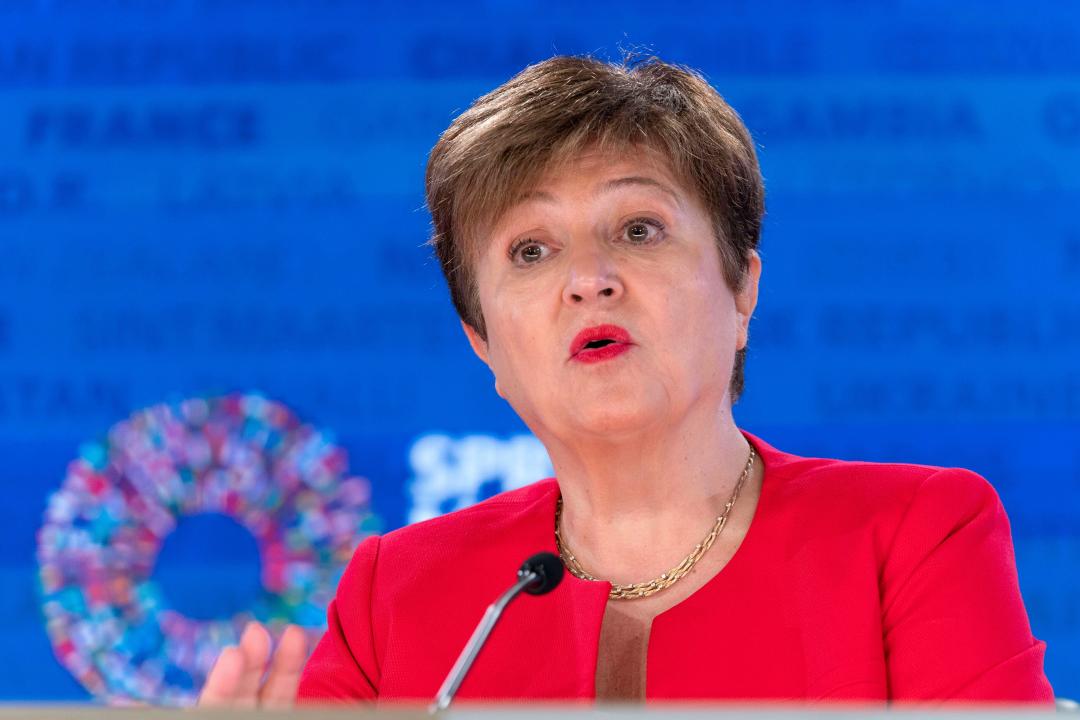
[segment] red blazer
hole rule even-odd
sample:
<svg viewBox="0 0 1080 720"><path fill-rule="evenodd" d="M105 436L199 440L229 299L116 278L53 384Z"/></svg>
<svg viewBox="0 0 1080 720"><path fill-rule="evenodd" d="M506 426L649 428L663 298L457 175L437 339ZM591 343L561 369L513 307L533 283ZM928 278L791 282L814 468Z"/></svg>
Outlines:
<svg viewBox="0 0 1080 720"><path fill-rule="evenodd" d="M983 478L967 470L803 458L784 453L747 434L766 466L762 492L749 532L731 561L701 589L654 620L648 648L646 697L650 700L691 699L711 700L788 699L1053 701L1052 690L1043 671L1044 643L1033 638L1019 591L1008 521L995 491ZM304 669L299 689L299 701L431 700L490 602L511 585L524 558L543 550L555 552L553 530L558 484L550 478L454 513L363 541L345 571L327 615L329 627ZM572 578L567 572L560 586L546 596L522 595L508 608L460 689L458 700L586 700L594 698L598 641L609 585Z"/></svg>

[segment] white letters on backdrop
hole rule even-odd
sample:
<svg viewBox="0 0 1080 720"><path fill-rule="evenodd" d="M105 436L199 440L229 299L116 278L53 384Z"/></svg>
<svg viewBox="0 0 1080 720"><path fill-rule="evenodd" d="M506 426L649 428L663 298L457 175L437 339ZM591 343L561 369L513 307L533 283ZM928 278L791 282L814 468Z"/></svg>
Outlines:
<svg viewBox="0 0 1080 720"><path fill-rule="evenodd" d="M553 468L542 444L533 435L519 435L504 439L486 435L472 435L456 438L440 434L427 434L419 437L413 444L408 455L413 475L409 484L412 500L408 522L417 522L468 506L495 493L518 488L540 479L553 476Z"/></svg>

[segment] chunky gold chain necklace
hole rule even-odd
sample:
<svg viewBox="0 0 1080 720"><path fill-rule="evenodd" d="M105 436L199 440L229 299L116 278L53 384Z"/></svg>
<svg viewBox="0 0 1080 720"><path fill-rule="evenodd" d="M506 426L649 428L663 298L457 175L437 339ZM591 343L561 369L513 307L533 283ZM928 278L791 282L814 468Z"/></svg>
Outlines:
<svg viewBox="0 0 1080 720"><path fill-rule="evenodd" d="M755 457L755 451L751 444L748 460L729 500L708 534L676 567L650 581L623 585L612 583L609 598L615 600L643 598L656 593L669 587L688 574L710 548L725 526L728 516L737 499L740 490L751 473ZM555 528L556 547L568 571L577 578L590 581L601 581L583 569L577 559L564 542L561 535L562 499L561 494L557 501Z"/></svg>

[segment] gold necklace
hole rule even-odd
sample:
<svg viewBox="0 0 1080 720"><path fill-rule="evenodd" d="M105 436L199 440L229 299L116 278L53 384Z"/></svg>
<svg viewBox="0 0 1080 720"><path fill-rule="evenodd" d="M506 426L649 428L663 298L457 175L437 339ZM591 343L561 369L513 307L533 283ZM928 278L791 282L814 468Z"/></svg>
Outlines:
<svg viewBox="0 0 1080 720"><path fill-rule="evenodd" d="M725 525L729 514L737 499L740 490L751 473L755 458L755 450L751 444L748 460L729 500L713 526L700 544L674 568L650 581L628 584L611 583L609 598L615 600L643 598L656 593L669 587L689 573L713 544ZM562 499L561 494L557 501L555 525L555 535L556 547L568 571L577 578L590 581L601 581L583 569L574 555L562 540L561 530L562 508Z"/></svg>

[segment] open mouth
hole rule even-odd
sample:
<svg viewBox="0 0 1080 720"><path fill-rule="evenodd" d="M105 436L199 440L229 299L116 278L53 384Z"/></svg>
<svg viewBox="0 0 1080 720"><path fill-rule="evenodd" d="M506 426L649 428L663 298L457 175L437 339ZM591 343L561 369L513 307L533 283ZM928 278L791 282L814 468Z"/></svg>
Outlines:
<svg viewBox="0 0 1080 720"><path fill-rule="evenodd" d="M570 358L584 362L597 362L613 358L627 351L634 344L631 335L622 327L612 324L601 324L586 328L579 332L570 344L569 353Z"/></svg>

